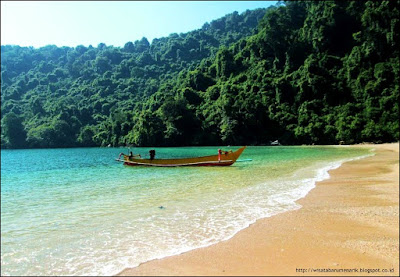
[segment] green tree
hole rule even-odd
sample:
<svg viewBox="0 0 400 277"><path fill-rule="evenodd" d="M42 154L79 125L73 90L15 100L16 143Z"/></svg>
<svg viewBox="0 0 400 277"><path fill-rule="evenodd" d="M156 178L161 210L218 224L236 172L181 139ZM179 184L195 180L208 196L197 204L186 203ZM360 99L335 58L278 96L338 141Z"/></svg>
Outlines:
<svg viewBox="0 0 400 277"><path fill-rule="evenodd" d="M15 113L11 112L5 115L2 119L1 124L2 134L2 138L4 135L4 140L8 142L9 147L14 148L22 148L26 147L26 132L24 129L22 122L22 118L18 116Z"/></svg>

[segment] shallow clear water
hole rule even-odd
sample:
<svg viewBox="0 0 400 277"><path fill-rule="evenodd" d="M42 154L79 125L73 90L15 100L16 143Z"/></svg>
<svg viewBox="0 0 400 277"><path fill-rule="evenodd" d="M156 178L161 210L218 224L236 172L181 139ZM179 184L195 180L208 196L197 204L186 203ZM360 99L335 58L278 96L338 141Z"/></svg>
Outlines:
<svg viewBox="0 0 400 277"><path fill-rule="evenodd" d="M85 148L63 149L1 150L1 275L111 275L146 261L171 255L212 244L229 238L258 219L301 207L295 201L305 196L314 186L315 182L329 177L327 170L338 167L344 161L372 154L366 150L344 147L279 147L248 147L237 162L229 167L178 167L174 168L126 167L114 160L120 152L127 152L127 148ZM187 147L183 148L157 148L156 158L190 157L216 154L219 147ZM134 152L148 157L148 148L133 148Z"/></svg>

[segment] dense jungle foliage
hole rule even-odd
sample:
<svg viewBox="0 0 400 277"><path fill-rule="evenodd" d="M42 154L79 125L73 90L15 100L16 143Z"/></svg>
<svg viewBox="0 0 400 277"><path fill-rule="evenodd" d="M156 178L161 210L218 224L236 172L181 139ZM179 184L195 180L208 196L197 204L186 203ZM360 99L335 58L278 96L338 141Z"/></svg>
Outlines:
<svg viewBox="0 0 400 277"><path fill-rule="evenodd" d="M368 142L390 142L399 140L399 1L296 1L280 3L270 8L231 14L206 24L201 29L183 34L175 34L149 42L146 38L117 47L100 44L96 48L80 46L74 48L50 46L39 48L12 46L1 46L1 148L97 146L113 145L164 146L238 144L264 144L277 139L284 144L328 144Z"/></svg>

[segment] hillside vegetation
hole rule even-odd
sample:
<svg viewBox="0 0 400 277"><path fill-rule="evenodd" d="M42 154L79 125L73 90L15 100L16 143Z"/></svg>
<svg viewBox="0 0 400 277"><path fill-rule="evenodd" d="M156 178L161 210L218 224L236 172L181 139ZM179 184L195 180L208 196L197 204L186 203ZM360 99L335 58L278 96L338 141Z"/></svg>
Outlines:
<svg viewBox="0 0 400 277"><path fill-rule="evenodd" d="M127 43L121 48L100 44L97 48L80 46L74 48L49 46L38 49L14 46L1 46L1 146L7 148L95 146L115 145L162 146L236 144L264 144L276 139L285 144L328 144L369 142L390 142L399 140L399 1L315 1L301 2L284 2L271 8L231 14L206 24L200 29L184 34L172 34L168 37L153 40L151 44L145 39Z"/></svg>

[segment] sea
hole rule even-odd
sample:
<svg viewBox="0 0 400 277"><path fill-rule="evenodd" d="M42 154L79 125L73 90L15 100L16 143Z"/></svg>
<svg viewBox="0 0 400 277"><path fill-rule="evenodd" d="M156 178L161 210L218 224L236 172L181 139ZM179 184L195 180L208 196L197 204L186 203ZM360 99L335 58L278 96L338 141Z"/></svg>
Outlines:
<svg viewBox="0 0 400 277"><path fill-rule="evenodd" d="M228 239L257 220L302 207L295 201L306 196L315 186L316 182L329 178L329 170L337 168L344 162L373 155L372 150L343 146L249 146L236 163L228 167L130 167L116 161L120 153L129 151L147 158L150 148L85 148L1 150L1 275L32 275L36 276L73 275L114 275L126 268L137 266L144 262L182 253L194 249L211 245ZM226 150L235 150L240 147L202 147L155 148L157 158L192 157L217 154L219 148Z"/></svg>

